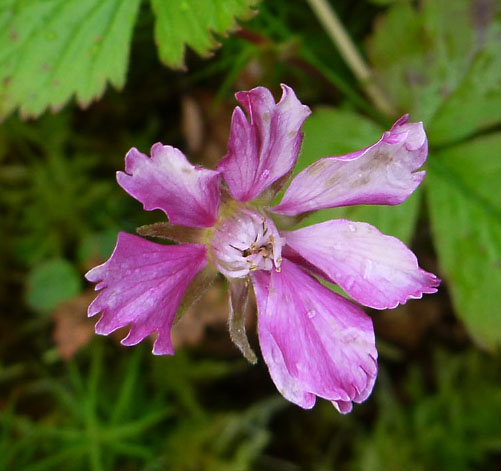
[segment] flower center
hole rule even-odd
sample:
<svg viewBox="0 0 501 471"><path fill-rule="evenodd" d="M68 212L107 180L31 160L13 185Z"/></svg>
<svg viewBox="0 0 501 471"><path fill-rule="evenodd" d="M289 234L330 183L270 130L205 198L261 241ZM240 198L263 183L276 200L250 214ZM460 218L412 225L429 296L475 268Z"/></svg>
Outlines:
<svg viewBox="0 0 501 471"><path fill-rule="evenodd" d="M214 257L214 262L222 273L228 277L239 278L247 276L250 272L258 270L270 270L274 268L279 272L281 260L281 251L284 242L272 220L268 217L256 211L243 209L232 215L216 227L211 243L211 251Z"/></svg>

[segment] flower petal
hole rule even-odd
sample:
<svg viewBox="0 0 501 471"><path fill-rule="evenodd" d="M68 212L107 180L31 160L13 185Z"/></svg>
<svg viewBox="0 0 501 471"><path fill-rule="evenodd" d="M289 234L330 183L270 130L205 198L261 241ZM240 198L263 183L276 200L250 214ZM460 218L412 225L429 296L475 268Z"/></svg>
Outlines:
<svg viewBox="0 0 501 471"><path fill-rule="evenodd" d="M301 104L290 87L282 85L283 93L280 102L276 104L270 91L262 86L245 92L237 92L236 97L249 115L250 123L241 108L234 108L227 154L218 164L218 168L223 174L226 183L232 196L236 199L243 202L252 200L291 169L295 164L302 140L301 126L306 118L311 113L308 107Z"/></svg>
<svg viewBox="0 0 501 471"><path fill-rule="evenodd" d="M153 354L174 354L170 336L170 330L181 299L187 287L196 274L203 268L207 261L206 248L202 244L160 245L126 233L119 233L116 247L110 259L105 263L90 270L86 275L87 280L98 283L95 290L102 290L89 307L88 313L91 317L102 311L103 313L96 325L96 333L106 335L124 326L132 324L129 334L121 343L128 346L137 344L147 336L154 332L159 332L153 348Z"/></svg>
<svg viewBox="0 0 501 471"><path fill-rule="evenodd" d="M281 272L254 272L252 276L258 307L258 326L261 349L273 380L284 397L304 408L310 408L315 404L315 395L331 401L360 402L366 398L372 389L377 372L375 339L371 319L356 305L323 286L315 279L289 260L283 259ZM338 408L344 410L348 409L342 405Z"/></svg>
<svg viewBox="0 0 501 471"><path fill-rule="evenodd" d="M390 131L384 133L382 137L376 144L356 152L342 156L323 158L306 168L293 179L280 204L272 209L276 213L292 216L306 212L320 209L359 204L374 204L395 205L404 201L414 191L424 178L425 171L415 172L424 164L427 154L427 139L422 123L407 123L408 115L405 115L394 124Z"/></svg>
<svg viewBox="0 0 501 471"><path fill-rule="evenodd" d="M210 227L214 225L217 219L220 197L220 174L216 171L196 167L190 164L182 152L176 148L158 143L151 148L151 158L134 148L127 153L125 161L125 172L117 172L117 181L129 194L141 202L146 210L161 209L169 218L170 223L194 227Z"/></svg>
<svg viewBox="0 0 501 471"><path fill-rule="evenodd" d="M353 403L350 401L332 401L332 403L337 410L342 414L346 414L351 412L353 407Z"/></svg>
<svg viewBox="0 0 501 471"><path fill-rule="evenodd" d="M286 238L287 246L323 273L325 277L336 283L348 294L361 304L378 309L393 308L411 298L421 298L423 293L435 293L440 282L436 276L421 269L414 254L397 238L383 234L370 224L339 219L329 221L282 234Z"/></svg>

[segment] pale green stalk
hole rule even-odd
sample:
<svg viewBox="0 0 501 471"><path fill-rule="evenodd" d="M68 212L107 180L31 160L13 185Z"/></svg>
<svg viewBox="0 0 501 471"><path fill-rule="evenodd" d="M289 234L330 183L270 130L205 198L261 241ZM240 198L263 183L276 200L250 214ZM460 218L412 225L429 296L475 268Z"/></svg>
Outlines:
<svg viewBox="0 0 501 471"><path fill-rule="evenodd" d="M327 0L306 0L331 39L338 49L341 55L358 80L366 93L376 107L386 116L395 116L397 112L384 93L375 82L372 71L363 58L357 49L334 11Z"/></svg>

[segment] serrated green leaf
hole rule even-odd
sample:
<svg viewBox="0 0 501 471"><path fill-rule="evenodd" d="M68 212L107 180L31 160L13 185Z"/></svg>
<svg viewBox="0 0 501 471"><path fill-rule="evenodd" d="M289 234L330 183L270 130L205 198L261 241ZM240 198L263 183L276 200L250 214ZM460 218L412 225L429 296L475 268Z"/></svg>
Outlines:
<svg viewBox="0 0 501 471"><path fill-rule="evenodd" d="M63 259L53 259L39 265L32 270L28 278L28 283L27 302L33 309L40 310L51 310L58 304L75 296L80 292L82 283L81 277L78 272L71 263Z"/></svg>
<svg viewBox="0 0 501 471"><path fill-rule="evenodd" d="M103 94L107 81L111 82L116 88L124 85L130 42L140 0L22 0L0 0L0 120L18 107L22 116L37 116L49 107L54 110L58 109L75 94L78 102L84 106Z"/></svg>
<svg viewBox="0 0 501 471"><path fill-rule="evenodd" d="M303 129L305 135L301 153L295 170L296 174L321 157L346 154L373 144L379 139L385 130L373 122L352 111L332 108L322 108L315 111L311 117L306 120ZM302 227L336 218L345 218L355 221L363 221L374 225L385 234L393 235L406 242L410 241L417 216L420 197L418 191L406 201L402 204L397 206L375 206L361 205L318 211L301 222Z"/></svg>
<svg viewBox="0 0 501 471"><path fill-rule="evenodd" d="M499 43L501 28L501 16L499 1L463 0L425 0L415 7L415 2L405 1L394 5L376 25L375 34L369 39L368 52L381 83L400 109L412 113L414 117L427 123L430 139L435 145L457 141L481 130L501 122L501 50Z"/></svg>
<svg viewBox="0 0 501 471"><path fill-rule="evenodd" d="M433 233L443 275L446 279L450 288L455 308L473 338L483 347L493 349L501 345L501 317L498 298L501 291L501 163L499 156L501 152L501 132L493 135L483 137L442 151L431 160L427 183Z"/></svg>
<svg viewBox="0 0 501 471"><path fill-rule="evenodd" d="M182 68L184 64L185 45L187 45L203 56L206 56L219 45L212 33L224 34L236 28L237 24L235 18L244 20L249 18L256 12L252 8L260 0L151 0L152 7L156 17L155 28L155 39L159 49L160 59L169 66L176 68Z"/></svg>

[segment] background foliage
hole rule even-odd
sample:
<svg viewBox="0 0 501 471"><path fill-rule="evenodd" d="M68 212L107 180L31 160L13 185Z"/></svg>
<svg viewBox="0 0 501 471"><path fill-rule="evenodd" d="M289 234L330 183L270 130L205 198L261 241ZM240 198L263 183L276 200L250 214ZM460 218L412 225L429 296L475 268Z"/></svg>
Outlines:
<svg viewBox="0 0 501 471"><path fill-rule="evenodd" d="M501 2L497 0L340 0L330 3L374 73L372 80L390 105L385 111L373 103L322 28L306 1L202 0L198 1L140 0L0 0L0 266L0 470L276 471L498 469L501 462L501 386L500 367L501 319L497 300L501 285ZM149 344L126 350L111 339L95 338L85 311L94 294L81 275L110 255L119 229L134 233L135 227L162 219L161 213L146 213L114 183L114 172L123 166L123 155L133 145L144 151L157 140L182 148L194 162L212 167L225 152L235 91L264 84L278 94L280 81L291 85L314 112L304 126L305 138L297 172L321 156L345 153L373 143L397 116L409 112L413 121L423 120L429 136L430 148L425 183L408 201L397 207L360 207L321 211L304 224L335 216L370 222L412 245L424 267L444 279L439 293L386 312L369 312L374 321L381 355L380 373L373 397L348 416L341 416L321 400L311 412L289 404L277 394L262 361L255 367L248 366L228 340L226 329L227 304L221 279L175 328L176 356L153 358Z"/></svg>

